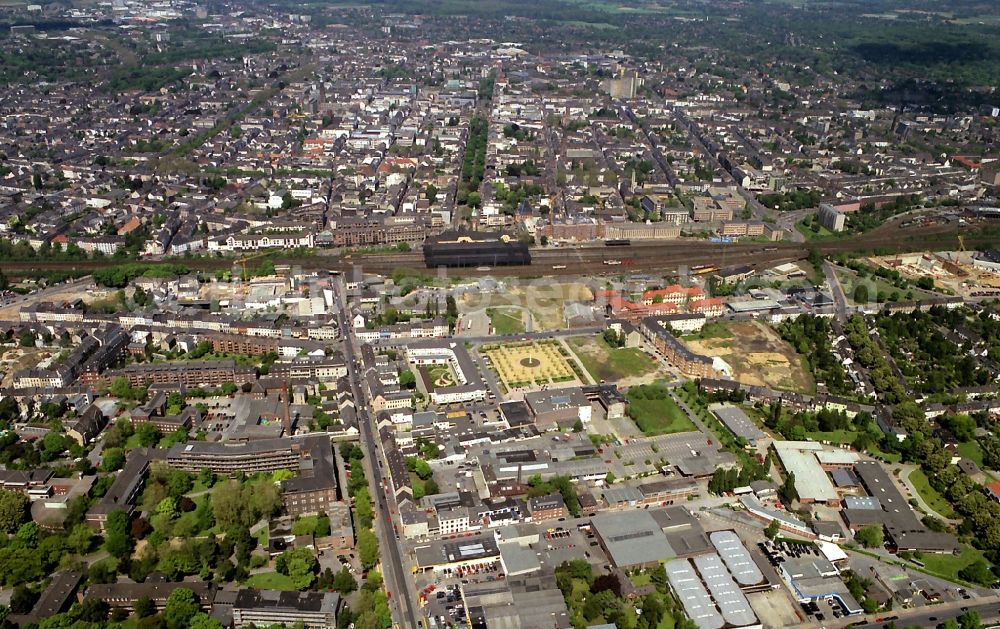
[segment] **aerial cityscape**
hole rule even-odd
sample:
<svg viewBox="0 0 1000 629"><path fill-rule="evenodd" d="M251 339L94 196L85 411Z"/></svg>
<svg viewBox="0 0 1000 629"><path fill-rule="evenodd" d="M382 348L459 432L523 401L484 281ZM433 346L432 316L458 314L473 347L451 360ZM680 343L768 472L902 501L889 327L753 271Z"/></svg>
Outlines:
<svg viewBox="0 0 1000 629"><path fill-rule="evenodd" d="M658 629L1000 627L1000 3L990 0L328 0L0 0L0 628Z"/></svg>

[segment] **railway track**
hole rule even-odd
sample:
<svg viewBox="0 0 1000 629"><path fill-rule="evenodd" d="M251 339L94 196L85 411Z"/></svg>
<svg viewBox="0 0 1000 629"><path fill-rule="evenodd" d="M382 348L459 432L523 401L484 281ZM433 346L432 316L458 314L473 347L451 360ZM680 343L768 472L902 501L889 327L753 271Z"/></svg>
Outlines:
<svg viewBox="0 0 1000 629"><path fill-rule="evenodd" d="M995 238L975 231L969 227L961 228L945 224L902 228L890 223L853 239L808 243L791 242L716 244L702 240L638 241L623 247L592 245L576 247L536 249L532 251L533 264L529 266L508 266L485 269L475 268L448 268L448 274L460 276L501 275L519 277L534 277L545 275L619 274L625 272L645 272L674 273L682 266L709 265L719 267L746 265L757 267L804 259L813 248L825 255L862 251L905 252L954 247L959 234L964 233L966 245L992 244ZM325 270L349 273L359 272L389 274L398 269L418 269L431 274L435 269L426 269L422 254L412 252L345 257L321 255L291 258L272 257L273 264L298 266L306 270ZM8 276L17 279L19 270L26 275L38 270L91 271L117 262L89 261L3 261L0 265ZM210 271L233 268L237 263L233 258L192 258L178 262L195 271ZM622 264L607 265L607 261L620 261ZM152 265L168 263L145 262Z"/></svg>

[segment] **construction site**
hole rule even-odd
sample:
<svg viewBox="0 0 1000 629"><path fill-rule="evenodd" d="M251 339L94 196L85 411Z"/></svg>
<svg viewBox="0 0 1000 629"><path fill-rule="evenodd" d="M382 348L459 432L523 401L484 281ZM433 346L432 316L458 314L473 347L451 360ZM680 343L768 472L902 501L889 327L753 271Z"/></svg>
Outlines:
<svg viewBox="0 0 1000 629"><path fill-rule="evenodd" d="M963 238L958 236L958 249L953 251L919 252L872 258L877 264L897 271L905 278L914 282L924 277L932 278L937 289L953 293L957 296L965 298L1000 297L1000 251L995 250L973 251L967 250Z"/></svg>

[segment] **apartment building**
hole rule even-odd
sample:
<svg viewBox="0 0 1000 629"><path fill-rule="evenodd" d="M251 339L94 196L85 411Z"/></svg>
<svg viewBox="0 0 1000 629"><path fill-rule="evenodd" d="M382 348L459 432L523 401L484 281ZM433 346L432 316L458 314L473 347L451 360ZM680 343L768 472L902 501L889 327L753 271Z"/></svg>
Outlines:
<svg viewBox="0 0 1000 629"><path fill-rule="evenodd" d="M335 592L291 592L268 590L241 589L237 595L232 607L233 625L237 628L252 626L294 625L300 623L307 627L332 629L337 626L336 619L340 604L340 595Z"/></svg>
<svg viewBox="0 0 1000 629"><path fill-rule="evenodd" d="M646 339L672 363L686 374L698 377L715 377L717 373L711 357L694 353L670 332L669 321L663 321L658 317L648 317L643 319L640 329Z"/></svg>
<svg viewBox="0 0 1000 629"><path fill-rule="evenodd" d="M219 361L189 361L170 363L137 364L105 372L104 377L109 380L118 377L124 377L134 386L142 386L146 384L176 384L188 387L217 386L230 382L240 385L253 383L256 379L256 372L252 367L238 366L234 360L221 360Z"/></svg>

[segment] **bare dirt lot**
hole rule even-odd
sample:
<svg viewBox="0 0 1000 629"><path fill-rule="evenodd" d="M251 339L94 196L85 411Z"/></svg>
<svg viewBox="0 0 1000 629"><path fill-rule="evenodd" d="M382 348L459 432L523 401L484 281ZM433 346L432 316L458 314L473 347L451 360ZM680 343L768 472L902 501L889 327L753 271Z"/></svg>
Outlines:
<svg viewBox="0 0 1000 629"><path fill-rule="evenodd" d="M7 387L12 385L13 374L19 371L36 367L45 360L53 356L54 351L50 349L11 347L0 349L0 386Z"/></svg>
<svg viewBox="0 0 1000 629"><path fill-rule="evenodd" d="M572 337L566 341L595 381L616 383L621 387L627 387L639 384L647 384L664 375L657 362L639 348L612 348L599 336L588 336L584 337Z"/></svg>
<svg viewBox="0 0 1000 629"><path fill-rule="evenodd" d="M115 292L102 288L98 288L89 277L47 288L0 308L0 320L18 320L21 310L32 303L45 302L54 302L71 301L77 299L82 299L87 302L105 297Z"/></svg>
<svg viewBox="0 0 1000 629"><path fill-rule="evenodd" d="M766 386L771 388L809 393L815 392L815 385L800 356L769 327L759 322L715 323L705 327L705 338L687 337L684 342L694 352L723 359L732 367L734 379L744 384Z"/></svg>
<svg viewBox="0 0 1000 629"><path fill-rule="evenodd" d="M464 313L472 312L487 308L494 308L504 306L519 306L528 310L531 314L533 331L545 331L561 329L565 327L564 305L569 302L593 300L593 294L589 287L581 283L553 283L550 277L544 281L512 283L506 286L506 290L492 293L465 293L458 302L459 310Z"/></svg>

